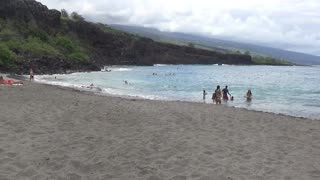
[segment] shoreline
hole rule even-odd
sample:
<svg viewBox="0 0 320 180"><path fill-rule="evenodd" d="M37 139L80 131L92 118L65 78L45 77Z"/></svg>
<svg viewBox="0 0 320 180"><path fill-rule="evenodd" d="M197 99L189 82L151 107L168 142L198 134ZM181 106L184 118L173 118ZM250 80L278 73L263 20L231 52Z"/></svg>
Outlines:
<svg viewBox="0 0 320 180"><path fill-rule="evenodd" d="M96 94L75 89L25 81L24 86L0 86L0 179L138 179L238 179L311 179L317 179L320 175L320 169L318 160L320 156L320 121L253 111L244 109L189 102L173 101L159 101L139 99L128 99L120 97L100 96Z"/></svg>
<svg viewBox="0 0 320 180"><path fill-rule="evenodd" d="M193 104L193 105L197 104L199 105L214 106L226 108L237 109L246 111L250 112L263 113L278 116L282 116L290 118L305 120L318 121L320 121L320 116L319 119L314 119L301 116L295 116L282 113L278 113L259 110L252 109L248 109L243 107L227 106L224 104L219 105L212 103L200 102L194 101L172 100L152 99L142 98L144 97L134 96L116 95L98 90L94 90L86 88L80 87L78 87L80 88L67 86L50 84L51 83L45 83L37 81L29 82L27 77L18 75L13 76L8 74L0 74L1 75L9 79L14 80L18 80L30 83L34 83L45 86L57 88L63 90L80 93L81 94L88 95L92 95L102 97L106 97L117 98L125 100L142 101L149 101L179 103Z"/></svg>
<svg viewBox="0 0 320 180"><path fill-rule="evenodd" d="M304 120L320 121L320 119L314 119L300 116L296 116L280 113L270 112L259 110L249 109L241 107L231 106L227 106L224 104L219 105L212 103L208 103L193 101L173 100L165 100L153 99L149 99L137 96L130 96L114 95L109 93L105 93L97 91L86 90L86 89L64 86L50 84L46 84L38 82L37 83L49 86L56 87L60 88L64 90L76 91L80 93L96 95L96 96L107 97L111 97L118 98L126 100L132 100L151 101L170 102L182 103L199 104L197 105L203 104L209 106L217 106L225 108L230 108L239 109L247 111L251 111L259 113L265 113L274 115L285 116L292 118L296 118Z"/></svg>
<svg viewBox="0 0 320 180"><path fill-rule="evenodd" d="M106 92L102 92L100 87L93 86L95 90L90 89L87 87L79 87L73 86L75 87L66 86L57 84L53 84L34 80L34 83L51 86L54 87L59 87L59 88L73 91L75 90L84 93L89 93L99 96L114 97L132 100L132 99L137 100L157 101L172 102L181 102L188 103L205 104L210 105L217 106L217 105L213 103L209 103L198 101L177 100L163 99L150 99L138 96L123 95L119 95L113 94ZM296 116L292 115L283 113L278 113L270 111L257 110L253 109L248 109L244 107L228 106L224 104L218 105L218 106L222 106L227 108L231 108L242 109L247 111L251 111L265 113L269 113L271 114L285 116L307 120L320 121L320 117L316 118L317 117L311 118L312 117ZM28 75L21 75L1 74L0 72L0 76L1 75L9 79L14 80L28 81L28 77L25 77ZM127 67L125 66L118 66L121 67Z"/></svg>
<svg viewBox="0 0 320 180"><path fill-rule="evenodd" d="M35 83L56 87L58 87L62 89L76 90L80 92L87 93L91 93L98 96L115 97L126 99L145 100L150 101L154 101L173 102L182 102L187 103L204 104L212 106L222 106L227 108L231 108L242 109L247 111L251 111L264 113L268 113L276 115L286 116L294 118L298 118L307 120L311 120L320 121L320 117L318 118L314 118L299 116L290 115L290 114L271 112L273 111L267 111L251 109L243 108L245 107L228 106L225 104L217 105L213 103L209 103L198 101L177 100L163 99L150 99L138 96L123 95L119 95L113 94L107 92L103 92L100 90L95 90L89 89L87 86L86 88L82 87L74 87L59 85L47 83L43 82L35 81ZM95 89L100 89L102 88L98 87L94 86Z"/></svg>

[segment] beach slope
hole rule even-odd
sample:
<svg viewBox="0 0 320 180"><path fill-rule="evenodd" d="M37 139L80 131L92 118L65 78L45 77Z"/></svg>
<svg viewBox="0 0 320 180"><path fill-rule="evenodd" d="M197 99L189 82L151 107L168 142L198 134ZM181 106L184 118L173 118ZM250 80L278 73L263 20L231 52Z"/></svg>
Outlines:
<svg viewBox="0 0 320 180"><path fill-rule="evenodd" d="M64 88L25 82L24 86L0 86L0 179L98 179L102 180L115 179L160 180L164 179L181 180L188 179L203 180L207 179L232 180L255 180L260 179L289 180L320 180L320 121L292 117L206 104L181 102L172 102L126 99L114 97L105 97Z"/></svg>

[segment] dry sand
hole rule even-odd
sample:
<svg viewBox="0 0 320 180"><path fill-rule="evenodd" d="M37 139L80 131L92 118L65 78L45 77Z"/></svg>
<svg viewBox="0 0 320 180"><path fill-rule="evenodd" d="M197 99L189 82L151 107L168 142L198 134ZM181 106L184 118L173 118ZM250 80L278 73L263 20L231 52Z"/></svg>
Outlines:
<svg viewBox="0 0 320 180"><path fill-rule="evenodd" d="M33 179L107 180L112 179L145 180L160 180L164 179L181 180L261 180L320 180L320 121L285 116L207 104L180 102L171 102L125 99L114 97L104 97L68 89L33 83L26 82L24 86L0 86L0 179L20 180Z"/></svg>

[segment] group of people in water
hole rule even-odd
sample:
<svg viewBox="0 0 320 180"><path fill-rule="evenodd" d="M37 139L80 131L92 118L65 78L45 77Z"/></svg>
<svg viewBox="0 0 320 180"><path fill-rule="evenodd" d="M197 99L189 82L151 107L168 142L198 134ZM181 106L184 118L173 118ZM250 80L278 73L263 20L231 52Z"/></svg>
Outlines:
<svg viewBox="0 0 320 180"><path fill-rule="evenodd" d="M222 102L222 100L226 102L227 101L230 99L231 102L232 100L233 102L234 98L230 93L228 89L228 86L225 86L225 88L221 90L219 84L213 93L212 96L213 103L214 101L217 104L221 104ZM250 102L252 99L252 93L250 89L249 89L244 97L245 97L248 102ZM205 90L203 90L203 100L205 100L207 94Z"/></svg>

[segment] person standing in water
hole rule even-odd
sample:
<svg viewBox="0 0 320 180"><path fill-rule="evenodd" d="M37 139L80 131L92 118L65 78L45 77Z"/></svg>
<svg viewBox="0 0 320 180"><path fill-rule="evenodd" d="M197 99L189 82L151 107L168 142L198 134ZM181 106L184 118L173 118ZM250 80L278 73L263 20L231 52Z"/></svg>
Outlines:
<svg viewBox="0 0 320 180"><path fill-rule="evenodd" d="M205 92L207 91L203 90L203 100L207 99L206 98L207 93Z"/></svg>
<svg viewBox="0 0 320 180"><path fill-rule="evenodd" d="M226 87L222 90L223 94L223 99L224 101L228 101L229 99L228 94L229 94L231 98L231 94L229 93L228 86L224 86Z"/></svg>
<svg viewBox="0 0 320 180"><path fill-rule="evenodd" d="M251 101L252 99L252 93L250 89L247 91L245 98L246 96L247 101Z"/></svg>
<svg viewBox="0 0 320 180"><path fill-rule="evenodd" d="M28 80L33 81L34 79L34 73L32 68L30 68L30 79Z"/></svg>
<svg viewBox="0 0 320 180"><path fill-rule="evenodd" d="M218 84L216 91L215 89L214 97L216 104L221 104L221 99L222 93L219 85Z"/></svg>

